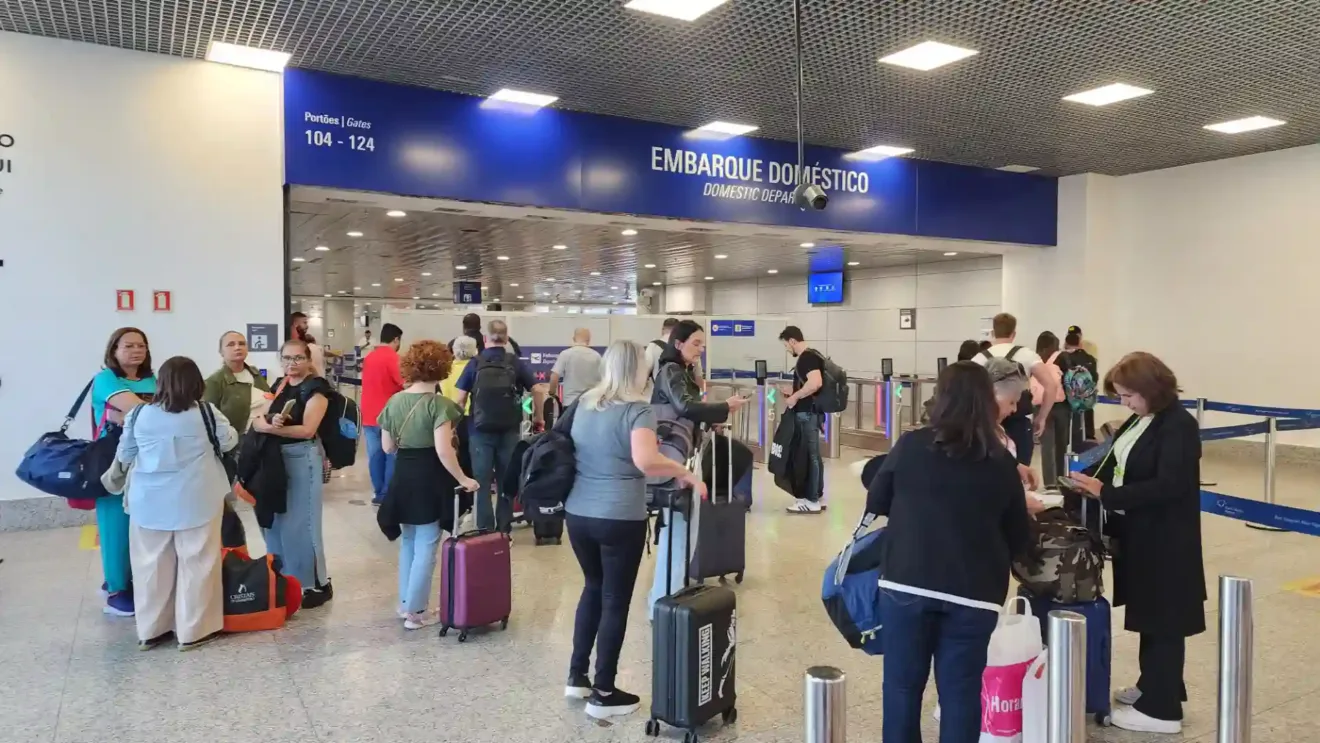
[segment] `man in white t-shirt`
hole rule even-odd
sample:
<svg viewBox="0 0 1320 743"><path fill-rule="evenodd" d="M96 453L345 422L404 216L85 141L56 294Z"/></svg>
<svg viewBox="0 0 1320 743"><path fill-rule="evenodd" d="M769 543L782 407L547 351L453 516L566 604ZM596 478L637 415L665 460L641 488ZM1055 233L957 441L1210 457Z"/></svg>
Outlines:
<svg viewBox="0 0 1320 743"><path fill-rule="evenodd" d="M591 334L588 328L576 328L573 337L573 345L559 354L549 378L549 389L552 396L558 391L560 381L564 384L562 402L565 407L572 405L584 392L594 387L600 382L602 374L602 355L591 347Z"/></svg>
<svg viewBox="0 0 1320 743"><path fill-rule="evenodd" d="M1017 459L1021 464L1030 465L1034 448L1034 438L1042 434L1052 408L1060 390L1058 382L1037 353L1030 348L1014 345L1018 321L1011 313L1000 313L993 318L992 325L993 340L991 346L972 358L983 367L992 358L1002 358L1018 363L1029 377L1036 379L1044 390L1041 407L1032 425L1032 408L1030 392L1025 392L1016 412L1003 421L1005 431L1015 444L1017 451Z"/></svg>

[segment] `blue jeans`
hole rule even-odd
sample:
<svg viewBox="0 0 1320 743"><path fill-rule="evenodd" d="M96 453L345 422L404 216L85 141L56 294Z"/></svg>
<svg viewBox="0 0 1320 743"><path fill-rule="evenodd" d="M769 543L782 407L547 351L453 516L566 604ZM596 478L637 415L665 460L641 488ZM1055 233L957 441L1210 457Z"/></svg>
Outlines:
<svg viewBox="0 0 1320 743"><path fill-rule="evenodd" d="M315 440L306 442L282 445L281 449L287 476L287 503L285 512L274 515L272 527L263 531L267 553L279 557L283 572L297 578L305 590L323 586L328 580L322 529L322 456Z"/></svg>
<svg viewBox="0 0 1320 743"><path fill-rule="evenodd" d="M683 588L688 555L685 550L688 527L685 515L680 511L671 512L667 509L663 513L667 524L659 530L659 541L656 551L656 563L652 587L648 596L648 615L653 619L655 605L658 600ZM666 569L667 563L672 569L672 575L669 587L665 585ZM670 530L672 530L674 550L669 550Z"/></svg>
<svg viewBox="0 0 1320 743"><path fill-rule="evenodd" d="M410 613L422 613L426 611L430 600L432 579L435 567L437 549L441 540L442 530L439 522L420 525L401 524L401 537L399 541L399 593L401 610Z"/></svg>
<svg viewBox="0 0 1320 743"><path fill-rule="evenodd" d="M802 444L808 449L810 470L807 482L807 491L802 497L818 503L823 497L823 462L820 450L820 439L821 416L814 412L795 412L794 417Z"/></svg>
<svg viewBox="0 0 1320 743"><path fill-rule="evenodd" d="M883 743L921 743L921 713L922 699L933 659L941 713L939 743L977 743L980 737L982 676L986 667L988 644L999 617L995 612L882 588L880 595L883 620Z"/></svg>
<svg viewBox="0 0 1320 743"><path fill-rule="evenodd" d="M378 503L383 500L393 475L394 463L395 458L393 454L386 454L383 450L382 445L381 430L379 426L363 426L365 437L369 472L374 494L373 500Z"/></svg>
<svg viewBox="0 0 1320 743"><path fill-rule="evenodd" d="M518 430L502 432L485 432L475 430L471 431L470 448L473 471L472 476L481 485L474 496L478 529L496 529L496 514L492 510L492 482L499 492L498 514L500 531L508 531L512 505L504 499L502 480L519 439Z"/></svg>

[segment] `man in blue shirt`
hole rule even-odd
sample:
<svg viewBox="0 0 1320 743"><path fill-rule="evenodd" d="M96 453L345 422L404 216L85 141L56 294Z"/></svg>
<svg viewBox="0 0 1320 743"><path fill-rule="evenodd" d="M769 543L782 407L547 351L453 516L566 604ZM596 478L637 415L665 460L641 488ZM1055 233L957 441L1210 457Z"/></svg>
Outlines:
<svg viewBox="0 0 1320 743"><path fill-rule="evenodd" d="M461 409L471 398L470 437L471 474L481 485L475 498L478 529L493 529L497 524L491 501L491 483L495 483L500 492L499 530L506 532L510 529L508 505L504 498L502 481L518 441L522 417L521 398L530 390L534 399L532 418L534 426L540 425L548 385L537 382L531 368L509 349L508 327L504 321L494 320L488 324L487 346L464 369L456 385L456 402Z"/></svg>

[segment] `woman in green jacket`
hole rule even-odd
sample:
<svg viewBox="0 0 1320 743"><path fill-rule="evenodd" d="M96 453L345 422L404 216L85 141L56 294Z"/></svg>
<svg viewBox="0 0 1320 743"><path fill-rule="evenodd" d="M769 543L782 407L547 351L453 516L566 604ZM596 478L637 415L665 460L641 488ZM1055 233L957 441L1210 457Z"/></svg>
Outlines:
<svg viewBox="0 0 1320 743"><path fill-rule="evenodd" d="M248 348L245 335L230 330L222 335L219 342L219 349L223 362L223 366L205 380L204 401L218 408L241 437L247 430L252 419L264 410L270 398L270 388L265 378L257 370L246 363ZM233 493L226 496L222 521L222 544L226 547L246 547L246 535L242 522L232 507Z"/></svg>
<svg viewBox="0 0 1320 743"><path fill-rule="evenodd" d="M245 336L237 331L228 331L220 338L219 349L223 362L223 366L205 380L204 400L216 406L223 413L240 435L246 431L252 418L264 409L269 399L270 388L265 378L254 368L246 364L248 349Z"/></svg>

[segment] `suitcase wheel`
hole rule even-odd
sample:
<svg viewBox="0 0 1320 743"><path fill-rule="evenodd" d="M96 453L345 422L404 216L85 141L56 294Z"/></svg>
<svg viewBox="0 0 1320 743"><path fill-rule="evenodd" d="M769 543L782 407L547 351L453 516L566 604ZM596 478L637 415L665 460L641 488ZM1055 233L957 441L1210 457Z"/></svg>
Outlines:
<svg viewBox="0 0 1320 743"><path fill-rule="evenodd" d="M1094 718L1097 725L1104 727L1108 727L1112 724L1111 711L1102 711L1100 712L1096 712Z"/></svg>
<svg viewBox="0 0 1320 743"><path fill-rule="evenodd" d="M735 577L735 582L740 585L744 579L744 572L738 572Z"/></svg>
<svg viewBox="0 0 1320 743"><path fill-rule="evenodd" d="M660 722L654 719L649 719L646 723L645 732L648 737L657 737L660 732Z"/></svg>
<svg viewBox="0 0 1320 743"><path fill-rule="evenodd" d="M722 720L723 724L727 725L736 723L738 716L736 707L727 710L722 713Z"/></svg>
<svg viewBox="0 0 1320 743"><path fill-rule="evenodd" d="M696 731L689 731L685 733L685 734L683 739L684 743L698 743L699 737Z"/></svg>
<svg viewBox="0 0 1320 743"><path fill-rule="evenodd" d="M501 630L507 630L509 623L509 619L510 618L506 617L501 620Z"/></svg>
<svg viewBox="0 0 1320 743"><path fill-rule="evenodd" d="M450 628L446 626L442 626L439 630L439 637L443 638L447 636Z"/></svg>
<svg viewBox="0 0 1320 743"><path fill-rule="evenodd" d="M458 636L458 643L465 643L468 637L468 633L466 630L462 630Z"/></svg>

